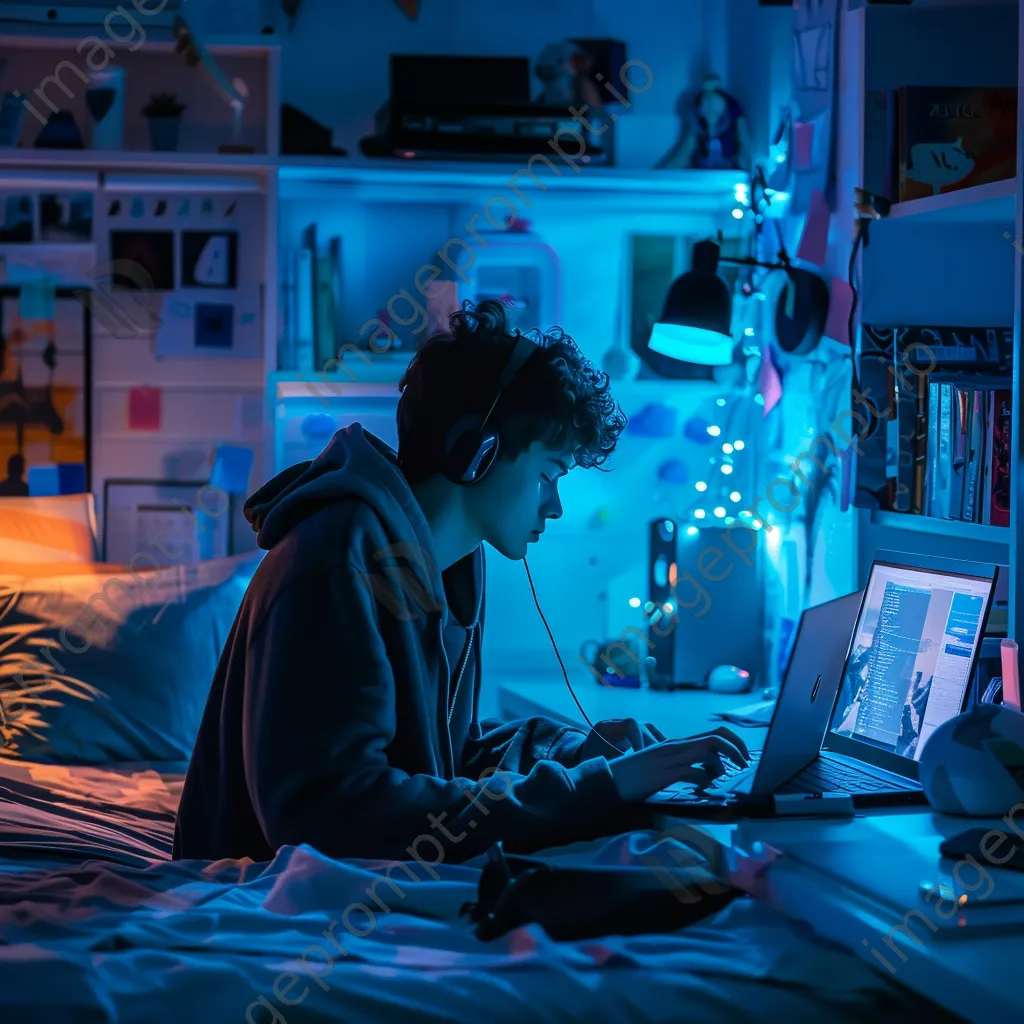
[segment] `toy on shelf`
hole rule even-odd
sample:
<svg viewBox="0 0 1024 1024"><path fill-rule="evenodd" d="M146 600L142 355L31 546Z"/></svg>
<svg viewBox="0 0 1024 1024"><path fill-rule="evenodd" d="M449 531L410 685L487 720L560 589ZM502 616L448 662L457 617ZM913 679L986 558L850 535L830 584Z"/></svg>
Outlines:
<svg viewBox="0 0 1024 1024"><path fill-rule="evenodd" d="M712 74L704 78L701 88L690 106L684 109L682 132L675 146L655 167L661 169L750 169L751 146L743 108L736 99L724 90L721 78Z"/></svg>

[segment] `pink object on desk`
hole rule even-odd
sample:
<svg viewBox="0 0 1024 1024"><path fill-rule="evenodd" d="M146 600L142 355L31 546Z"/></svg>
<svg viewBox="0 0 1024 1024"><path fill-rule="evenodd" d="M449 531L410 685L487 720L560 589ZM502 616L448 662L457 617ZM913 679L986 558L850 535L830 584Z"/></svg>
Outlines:
<svg viewBox="0 0 1024 1024"><path fill-rule="evenodd" d="M1002 669L1002 704L1011 708L1021 711L1021 703L1019 673L1018 645L1012 639L1002 639L1000 649Z"/></svg>

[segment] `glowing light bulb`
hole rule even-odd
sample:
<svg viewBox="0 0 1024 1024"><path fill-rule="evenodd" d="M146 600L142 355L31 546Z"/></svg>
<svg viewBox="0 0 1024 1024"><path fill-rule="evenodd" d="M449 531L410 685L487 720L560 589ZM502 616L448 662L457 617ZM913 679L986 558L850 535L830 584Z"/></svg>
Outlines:
<svg viewBox="0 0 1024 1024"><path fill-rule="evenodd" d="M699 532L697 526L689 525L686 530L687 535L692 536L696 536Z"/></svg>
<svg viewBox="0 0 1024 1024"><path fill-rule="evenodd" d="M747 327L744 332L745 336L751 337L754 336L755 332L754 328L750 327Z"/></svg>
<svg viewBox="0 0 1024 1024"><path fill-rule="evenodd" d="M726 510L723 506L719 506L714 509L714 515L718 518L724 518L726 514Z"/></svg>
<svg viewBox="0 0 1024 1024"><path fill-rule="evenodd" d="M642 602L639 597L631 597L628 602L631 608L639 608Z"/></svg>
<svg viewBox="0 0 1024 1024"><path fill-rule="evenodd" d="M732 465L728 464L723 464L720 468L722 473L726 475L730 475L733 471Z"/></svg>
<svg viewBox="0 0 1024 1024"><path fill-rule="evenodd" d="M752 524L756 530L761 529L763 525L760 520L753 520Z"/></svg>
<svg viewBox="0 0 1024 1024"><path fill-rule="evenodd" d="M693 513L694 518L699 519L705 518L706 514L705 510L701 509L695 509Z"/></svg>
<svg viewBox="0 0 1024 1024"><path fill-rule="evenodd" d="M702 492L706 491L709 485L704 481L698 481L694 484L697 491Z"/></svg>
<svg viewBox="0 0 1024 1024"><path fill-rule="evenodd" d="M721 428L716 425L710 425L706 429L709 436L715 437L720 436L721 432Z"/></svg>
<svg viewBox="0 0 1024 1024"><path fill-rule="evenodd" d="M730 495L730 500L735 503L741 502L741 494L737 491L733 491Z"/></svg>
<svg viewBox="0 0 1024 1024"><path fill-rule="evenodd" d="M743 218L745 212L739 207L733 209L732 214L733 217L738 220Z"/></svg>
<svg viewBox="0 0 1024 1024"><path fill-rule="evenodd" d="M724 407L726 404L726 399L722 398L718 398L716 401L716 405L719 407Z"/></svg>
<svg viewBox="0 0 1024 1024"><path fill-rule="evenodd" d="M736 440L733 444L734 449L737 451L743 450L745 446L745 442L742 440Z"/></svg>
<svg viewBox="0 0 1024 1024"><path fill-rule="evenodd" d="M734 450L734 446L728 443L722 444L722 449L723 453L728 454L732 454Z"/></svg>

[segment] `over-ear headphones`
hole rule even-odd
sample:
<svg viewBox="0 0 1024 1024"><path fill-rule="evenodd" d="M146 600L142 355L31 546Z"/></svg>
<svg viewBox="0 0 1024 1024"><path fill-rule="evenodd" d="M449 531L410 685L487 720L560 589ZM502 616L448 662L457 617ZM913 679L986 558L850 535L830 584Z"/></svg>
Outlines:
<svg viewBox="0 0 1024 1024"><path fill-rule="evenodd" d="M519 335L509 359L499 379L492 404L484 416L474 415L463 416L454 423L446 437L441 469L444 476L452 482L464 486L471 486L483 480L498 455L500 444L496 431L488 429L489 420L501 396L538 346L532 339L524 335Z"/></svg>

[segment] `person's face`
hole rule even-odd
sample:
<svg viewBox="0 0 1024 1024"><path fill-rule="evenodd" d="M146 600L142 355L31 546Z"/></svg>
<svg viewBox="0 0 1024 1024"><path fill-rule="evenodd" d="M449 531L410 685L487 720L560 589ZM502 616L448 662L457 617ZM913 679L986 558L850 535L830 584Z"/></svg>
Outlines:
<svg viewBox="0 0 1024 1024"><path fill-rule="evenodd" d="M529 544L538 540L549 519L557 519L563 514L558 492L558 482L572 467L572 457L536 442L515 459L507 460L499 457L484 480L472 488L467 496L467 508L475 526L485 541L507 558L518 560L526 555Z"/></svg>

